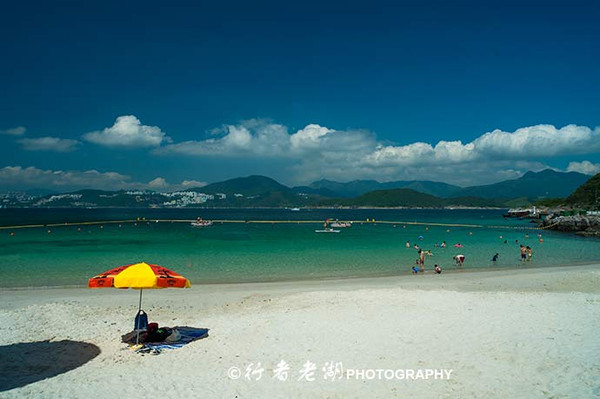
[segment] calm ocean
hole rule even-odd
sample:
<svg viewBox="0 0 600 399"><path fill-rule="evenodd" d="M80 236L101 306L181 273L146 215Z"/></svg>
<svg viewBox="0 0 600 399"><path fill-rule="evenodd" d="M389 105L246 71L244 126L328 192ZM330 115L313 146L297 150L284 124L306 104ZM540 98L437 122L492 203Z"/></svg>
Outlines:
<svg viewBox="0 0 600 399"><path fill-rule="evenodd" d="M567 234L530 229L536 225L524 220L503 220L502 210L347 210L225 209L0 209L0 226L139 219L139 223L132 223L0 229L0 287L86 286L88 278L113 267L143 261L168 267L186 276L194 283L243 282L408 274L417 257L414 243L434 254L426 258L426 270L431 271L435 262L447 271L456 270L452 256L460 253L466 256L464 268L490 268L541 267L600 262L600 240ZM293 221L289 223L216 223L211 227L195 228L186 223L156 222L154 220L193 219L199 216L208 219L230 221ZM356 221L351 228L342 229L338 234L315 234L326 218ZM519 247L521 243L532 247L534 251L533 262L520 264ZM500 256L496 265L492 265L491 258L497 252ZM475 226L441 226L436 224L466 224ZM444 241L448 244L446 248L437 247ZM464 246L459 249L454 247L458 242ZM297 221L316 221L312 223L301 223ZM408 240L412 248L405 248Z"/></svg>

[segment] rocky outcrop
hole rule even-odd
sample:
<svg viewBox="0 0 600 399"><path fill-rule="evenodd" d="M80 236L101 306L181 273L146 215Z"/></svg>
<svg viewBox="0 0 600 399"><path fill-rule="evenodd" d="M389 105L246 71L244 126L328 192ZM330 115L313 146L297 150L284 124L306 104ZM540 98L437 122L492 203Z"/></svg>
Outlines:
<svg viewBox="0 0 600 399"><path fill-rule="evenodd" d="M586 216L579 215L575 216L562 216L547 218L541 223L540 227L550 230L569 232L573 232L580 235L589 236L595 236L600 237L600 216Z"/></svg>

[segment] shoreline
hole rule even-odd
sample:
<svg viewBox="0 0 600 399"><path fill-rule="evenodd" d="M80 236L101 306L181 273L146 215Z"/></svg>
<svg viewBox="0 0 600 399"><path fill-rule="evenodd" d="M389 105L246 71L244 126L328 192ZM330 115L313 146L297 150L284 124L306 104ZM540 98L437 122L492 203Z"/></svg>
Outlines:
<svg viewBox="0 0 600 399"><path fill-rule="evenodd" d="M191 282L193 287L208 287L264 285L265 284L311 284L330 283L354 281L387 281L395 279L409 279L420 278L424 276L435 276L442 278L445 276L477 274L490 274L518 275L525 271L538 270L553 270L560 269L571 270L574 268L600 267L600 260L596 262L589 262L566 264L553 264L541 266L528 266L526 261L523 265L506 267L495 267L491 266L485 267L459 269L455 267L450 268L444 268L441 275L436 275L432 267L426 268L425 273L413 274L408 270L404 273L395 273L367 275L317 277L295 278L285 278L268 280L240 281L235 282L227 281ZM25 291L52 290L63 290L87 288L87 282L84 282L80 285L42 286L0 287L2 291L10 292Z"/></svg>

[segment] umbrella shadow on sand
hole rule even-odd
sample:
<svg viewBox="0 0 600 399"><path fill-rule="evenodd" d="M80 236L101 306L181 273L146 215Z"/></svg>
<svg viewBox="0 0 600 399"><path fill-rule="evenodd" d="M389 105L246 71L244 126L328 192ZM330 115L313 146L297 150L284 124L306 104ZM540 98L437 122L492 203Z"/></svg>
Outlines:
<svg viewBox="0 0 600 399"><path fill-rule="evenodd" d="M20 387L76 369L100 354L100 348L90 343L66 340L54 342L44 341L12 344L0 347L0 392Z"/></svg>

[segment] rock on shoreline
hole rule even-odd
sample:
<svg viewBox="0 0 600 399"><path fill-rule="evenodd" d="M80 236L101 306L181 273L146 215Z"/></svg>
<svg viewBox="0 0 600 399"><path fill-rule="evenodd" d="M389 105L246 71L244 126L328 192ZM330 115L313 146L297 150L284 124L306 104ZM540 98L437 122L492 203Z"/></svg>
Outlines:
<svg viewBox="0 0 600 399"><path fill-rule="evenodd" d="M600 237L600 216L594 215L589 215L585 216L579 215L574 216L562 216L546 218L541 224L540 227L550 230L569 232L573 232L580 235L587 236L593 236Z"/></svg>

